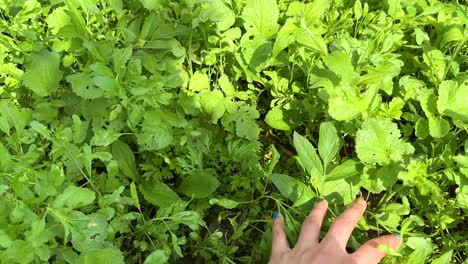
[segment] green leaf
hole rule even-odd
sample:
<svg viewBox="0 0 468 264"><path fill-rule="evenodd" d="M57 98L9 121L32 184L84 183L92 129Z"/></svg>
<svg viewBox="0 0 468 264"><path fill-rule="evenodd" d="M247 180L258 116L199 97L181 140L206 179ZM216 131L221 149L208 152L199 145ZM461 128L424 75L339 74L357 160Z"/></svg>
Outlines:
<svg viewBox="0 0 468 264"><path fill-rule="evenodd" d="M244 26L248 34L260 37L267 39L272 37L278 32L279 26L277 23L279 15L279 11L278 6L276 0L248 0L243 10L241 17L244 21Z"/></svg>
<svg viewBox="0 0 468 264"><path fill-rule="evenodd" d="M176 192L170 187L164 183L157 181L152 181L148 182L144 182L138 186L140 190L143 195L144 199L152 204L163 208L168 207L174 203L180 201L180 199Z"/></svg>
<svg viewBox="0 0 468 264"><path fill-rule="evenodd" d="M265 117L265 122L270 126L275 129L288 131L291 130L290 126L284 121L284 117L282 109L280 107L276 107L270 110L269 110Z"/></svg>
<svg viewBox="0 0 468 264"><path fill-rule="evenodd" d="M432 260L431 264L447 264L452 263L451 260L452 260L453 250L451 250L449 251L444 253L437 258Z"/></svg>
<svg viewBox="0 0 468 264"><path fill-rule="evenodd" d="M273 58L276 58L280 52L286 48L292 43L295 41L295 36L299 29L295 24L295 23L294 19L290 18L288 18L285 23L281 28L278 33L272 50Z"/></svg>
<svg viewBox="0 0 468 264"><path fill-rule="evenodd" d="M93 138L91 140L91 144L97 146L107 146L111 144L119 138L122 134L114 131L106 130L97 130L99 131L95 131Z"/></svg>
<svg viewBox="0 0 468 264"><path fill-rule="evenodd" d="M82 254L78 260L77 264L93 264L97 263L108 264L124 264L124 258L121 251L117 249L109 248L105 248L103 249L94 249L89 251L84 254Z"/></svg>
<svg viewBox="0 0 468 264"><path fill-rule="evenodd" d="M377 163L382 165L389 164L391 160L396 162L401 161L404 155L413 153L414 149L409 143L405 143L400 139L401 135L399 130L396 124L392 123L389 119L379 120L371 118L365 121L362 125L361 129L359 129L356 135L356 151L360 160L366 163Z"/></svg>
<svg viewBox="0 0 468 264"><path fill-rule="evenodd" d="M423 59L427 67L426 74L431 78L432 82L439 82L443 80L446 68L446 63L444 54L439 50L438 49L434 49L427 52L423 53Z"/></svg>
<svg viewBox="0 0 468 264"><path fill-rule="evenodd" d="M130 185L130 191L132 199L136 207L140 209L140 204L138 196L137 188L136 187L135 182L132 182Z"/></svg>
<svg viewBox="0 0 468 264"><path fill-rule="evenodd" d="M218 119L222 117L225 111L224 100L224 96L222 92L218 90L213 90L215 91L206 91L201 93L200 96L200 101L202 108L204 112L211 116L211 120L214 124L215 123L219 120Z"/></svg>
<svg viewBox="0 0 468 264"><path fill-rule="evenodd" d="M128 177L134 181L139 178L139 175L137 169L133 152L129 146L129 145L122 141L118 140L112 144L112 158L118 162L120 171L122 172L124 176Z"/></svg>
<svg viewBox="0 0 468 264"><path fill-rule="evenodd" d="M239 202L230 199L224 198L219 198L221 199L212 198L214 199L210 199L209 202L212 205L218 205L227 209L231 209L236 208L239 204Z"/></svg>
<svg viewBox="0 0 468 264"><path fill-rule="evenodd" d="M30 122L30 125L32 129L40 134L45 138L49 140L51 140L51 137L48 128L41 123L38 122L34 120Z"/></svg>
<svg viewBox="0 0 468 264"><path fill-rule="evenodd" d="M311 143L307 139L296 132L294 132L293 138L294 146L298 154L299 159L301 164L305 170L311 177L316 178L320 178L323 174L323 169L321 161L317 154L315 149Z"/></svg>
<svg viewBox="0 0 468 264"><path fill-rule="evenodd" d="M15 240L11 245L9 248L2 252L2 254L0 255L2 262L5 261L5 263L32 263L34 259L34 251L35 251L30 242L25 241L21 240Z"/></svg>
<svg viewBox="0 0 468 264"><path fill-rule="evenodd" d="M340 51L334 51L323 58L324 61L328 68L334 73L341 77L341 84L350 84L357 76L354 69L353 64L352 66L350 55L344 52Z"/></svg>
<svg viewBox="0 0 468 264"><path fill-rule="evenodd" d="M196 71L190 79L189 87L189 91L190 90L194 92L206 90L209 90L210 86L210 81L208 75L205 73L201 73L203 72Z"/></svg>
<svg viewBox="0 0 468 264"><path fill-rule="evenodd" d="M46 50L42 50L42 51L38 53L34 53L29 57L29 61L26 67L26 71L23 77L23 81L26 87L33 91L37 95L41 97L45 97L53 93L58 89L60 80L62 79L63 72L59 70L60 66L60 57L57 53Z"/></svg>
<svg viewBox="0 0 468 264"><path fill-rule="evenodd" d="M318 146L320 157L322 158L325 170L332 160L338 153L340 149L340 138L338 137L338 133L334 125L330 122L321 123L319 133L319 141Z"/></svg>
<svg viewBox="0 0 468 264"><path fill-rule="evenodd" d="M145 8L151 11L152 10L154 10L162 6L165 2L166 4L166 0L139 0L144 7Z"/></svg>
<svg viewBox="0 0 468 264"><path fill-rule="evenodd" d="M193 23L194 27L198 25L198 20L204 21L209 20L215 23L217 31L224 31L230 28L235 22L235 14L232 9L225 5L225 3L221 0L214 0L208 5L201 10L199 17L195 19Z"/></svg>
<svg viewBox="0 0 468 264"><path fill-rule="evenodd" d="M360 191L360 185L356 179L357 175L353 178L349 177L350 178L336 180L332 181L326 181L319 189L319 193L321 197L325 197L330 204L334 204L345 205L350 203L355 200Z"/></svg>
<svg viewBox="0 0 468 264"><path fill-rule="evenodd" d="M163 250L155 250L145 259L144 264L161 264L168 263L169 259L169 255L167 251Z"/></svg>
<svg viewBox="0 0 468 264"><path fill-rule="evenodd" d="M294 178L287 175L272 173L269 178L283 196L293 202L301 201L293 206L299 206L307 202L313 198L317 196L313 193L309 186L298 180Z"/></svg>
<svg viewBox="0 0 468 264"><path fill-rule="evenodd" d="M196 198L204 198L210 195L220 186L220 182L218 181L216 171L211 169L205 169L203 170L196 170L192 171L190 175L185 178L178 187L178 191L190 197L193 196Z"/></svg>
<svg viewBox="0 0 468 264"><path fill-rule="evenodd" d="M437 102L437 107L440 114L459 119L465 122L468 122L468 82L466 81L458 86L455 81L443 81L439 86L438 92L439 96Z"/></svg>
<svg viewBox="0 0 468 264"><path fill-rule="evenodd" d="M78 208L88 205L94 202L95 198L95 193L92 191L86 188L69 185L60 195L59 194L51 205L55 208L67 207L71 209Z"/></svg>
<svg viewBox="0 0 468 264"><path fill-rule="evenodd" d="M434 246L431 242L430 238L418 237L411 237L409 238L408 238L405 244L414 250L411 254L408 255L407 259L407 263L418 264L422 264L427 263L426 259L433 251Z"/></svg>
<svg viewBox="0 0 468 264"><path fill-rule="evenodd" d="M336 167L326 175L325 180L326 181L334 181L347 178L350 177L355 176L358 172L356 168L356 162L353 160L346 160L346 161Z"/></svg>

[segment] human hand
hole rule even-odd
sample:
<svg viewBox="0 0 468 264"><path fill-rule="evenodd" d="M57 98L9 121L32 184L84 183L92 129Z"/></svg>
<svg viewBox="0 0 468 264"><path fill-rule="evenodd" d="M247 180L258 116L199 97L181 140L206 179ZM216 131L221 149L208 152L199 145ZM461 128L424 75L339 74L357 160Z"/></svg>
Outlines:
<svg viewBox="0 0 468 264"><path fill-rule="evenodd" d="M274 216L272 239L272 252L269 264L308 263L306 264L319 263L376 264L386 255L376 247L381 244L393 249L397 249L401 242L398 235L385 235L368 241L353 253L349 254L346 250L346 244L350 237L352 232L365 210L367 205L364 199L358 198L345 212L335 219L326 236L319 242L320 231L322 223L327 211L328 205L327 201L319 202L304 221L299 238L295 247L290 249L283 227L283 217L276 213Z"/></svg>

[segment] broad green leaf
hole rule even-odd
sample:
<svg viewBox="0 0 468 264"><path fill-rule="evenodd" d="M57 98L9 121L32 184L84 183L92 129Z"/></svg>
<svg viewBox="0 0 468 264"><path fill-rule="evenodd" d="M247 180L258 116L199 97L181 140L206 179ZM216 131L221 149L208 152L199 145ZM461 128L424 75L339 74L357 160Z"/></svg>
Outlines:
<svg viewBox="0 0 468 264"><path fill-rule="evenodd" d="M215 91L206 91L201 93L200 96L200 101L202 108L204 112L211 116L211 119L213 123L217 123L218 119L222 117L225 111L224 100L224 96L222 92L218 90L213 90Z"/></svg>
<svg viewBox="0 0 468 264"><path fill-rule="evenodd" d="M315 32L313 28L309 28L308 26L303 23L301 23L301 28L296 34L296 42L303 45L309 49L313 51L317 52L321 54L327 54L327 47L325 42L321 35L317 32Z"/></svg>
<svg viewBox="0 0 468 264"><path fill-rule="evenodd" d="M13 241L9 235L4 230L0 230L0 247L5 248L9 248L13 243ZM3 195L3 194L4 193L0 194Z"/></svg>
<svg viewBox="0 0 468 264"><path fill-rule="evenodd" d="M439 86L438 93L437 108L440 114L459 119L465 122L468 122L468 82L465 82L459 85L454 81L443 81Z"/></svg>
<svg viewBox="0 0 468 264"><path fill-rule="evenodd" d="M218 205L227 209L231 209L236 208L239 204L239 202L230 199L224 198L216 199L218 198L212 198L214 199L210 199L209 202L212 205Z"/></svg>
<svg viewBox="0 0 468 264"><path fill-rule="evenodd" d="M415 250L408 256L407 261L408 263L417 264L422 264L427 263L426 259L432 252L434 247L435 246L431 243L430 238L418 237L412 237L408 238L405 244L406 245Z"/></svg>
<svg viewBox="0 0 468 264"><path fill-rule="evenodd" d="M139 0L144 7L145 8L151 11L157 9L158 7L162 7L163 3L164 4L168 2L165 0Z"/></svg>
<svg viewBox="0 0 468 264"><path fill-rule="evenodd" d="M190 79L189 87L189 91L190 90L194 92L206 90L209 90L210 86L210 80L207 74L197 71L197 73L196 71Z"/></svg>
<svg viewBox="0 0 468 264"><path fill-rule="evenodd" d="M270 126L275 129L288 131L292 129L291 128L286 121L284 121L284 117L282 109L280 107L276 107L270 110L269 110L265 117L265 122Z"/></svg>
<svg viewBox="0 0 468 264"><path fill-rule="evenodd" d="M55 9L54 9L52 13L51 13L47 16L46 20L48 27L53 34L56 34L64 27L71 24L71 20L64 7L60 7Z"/></svg>
<svg viewBox="0 0 468 264"><path fill-rule="evenodd" d="M94 202L95 198L95 193L92 191L86 188L69 185L60 195L59 194L51 205L55 208L67 207L71 209L78 208L88 205Z"/></svg>
<svg viewBox="0 0 468 264"><path fill-rule="evenodd" d="M278 6L276 0L247 0L242 13L241 17L244 21L244 26L247 31L247 33L256 36L267 39L272 37L278 32L279 26L277 22L279 17L279 11Z"/></svg>
<svg viewBox="0 0 468 264"><path fill-rule="evenodd" d="M168 263L169 259L169 255L170 256L168 252L164 250L155 250L146 258L143 264L161 264Z"/></svg>
<svg viewBox="0 0 468 264"><path fill-rule="evenodd" d="M41 97L45 97L55 92L59 87L59 83L62 78L63 73L60 69L60 57L57 53L46 50L42 50L41 52L32 54L29 59L29 62L26 66L26 71L23 77L23 81L26 87L33 91L37 95Z"/></svg>
<svg viewBox="0 0 468 264"><path fill-rule="evenodd" d="M319 141L318 146L320 157L322 158L324 167L326 168L337 154L340 149L340 138L338 137L338 133L336 129L333 124L334 123L329 122L321 123L319 133Z"/></svg>
<svg viewBox="0 0 468 264"><path fill-rule="evenodd" d="M355 200L360 191L360 186L355 178L356 176L352 178L350 177L345 179L341 179L332 181L326 181L318 190L321 197L325 197L326 200L330 203L344 205L348 204Z"/></svg>
<svg viewBox="0 0 468 264"><path fill-rule="evenodd" d="M137 169L133 152L129 145L122 141L118 140L112 144L112 155L114 159L118 162L120 171L127 177L135 181L139 176Z"/></svg>
<svg viewBox="0 0 468 264"><path fill-rule="evenodd" d="M81 255L77 263L80 264L93 264L97 263L108 264L124 264L124 258L122 253L119 249L109 248L105 248L101 249L94 249L85 253Z"/></svg>
<svg viewBox="0 0 468 264"><path fill-rule="evenodd" d="M299 28L295 25L295 20L291 18L288 18L283 26L282 26L277 35L276 40L274 44L272 52L273 58L276 58L281 51L282 51L295 41L295 36L298 31Z"/></svg>
<svg viewBox="0 0 468 264"><path fill-rule="evenodd" d="M437 258L432 260L431 264L447 264L452 263L451 260L452 260L453 250L451 250L449 251L444 253Z"/></svg>
<svg viewBox="0 0 468 264"><path fill-rule="evenodd" d="M354 69L353 64L352 66L350 55L344 52L340 51L334 51L323 58L324 62L330 70L341 78L341 84L350 84L357 76Z"/></svg>
<svg viewBox="0 0 468 264"><path fill-rule="evenodd" d="M400 132L396 124L391 122L389 119L379 120L371 118L365 121L356 134L356 151L359 159L366 163L377 163L383 165L388 164L392 161L398 162L401 161L404 155L413 153L415 148L410 144L402 141Z"/></svg>
<svg viewBox="0 0 468 264"><path fill-rule="evenodd" d="M214 0L208 5L202 9L198 18L194 20L193 24L197 27L197 20L205 21L209 20L215 23L217 31L224 31L230 28L234 24L235 20L235 14L232 9L227 6L222 0Z"/></svg>
<svg viewBox="0 0 468 264"><path fill-rule="evenodd" d="M377 169L373 168L365 168L361 177L361 185L371 193L380 193L386 190L391 189L397 180L397 176L399 168L392 165L387 165L389 166L384 166Z"/></svg>
<svg viewBox="0 0 468 264"><path fill-rule="evenodd" d="M121 135L121 133L118 133L114 131L106 130L97 130L99 131L95 131L93 138L91 140L91 144L97 146L107 146L111 144L117 140Z"/></svg>
<svg viewBox="0 0 468 264"><path fill-rule="evenodd" d="M196 170L192 171L190 175L185 178L178 187L178 191L190 197L193 196L196 198L203 198L207 197L213 193L221 185L217 177L216 171L209 169L203 170Z"/></svg>
<svg viewBox="0 0 468 264"><path fill-rule="evenodd" d="M446 63L444 54L439 50L438 49L434 49L427 52L423 53L423 60L427 67L426 74L431 78L432 82L437 83L443 80L446 68Z"/></svg>
<svg viewBox="0 0 468 264"><path fill-rule="evenodd" d="M195 211L183 211L175 214L171 216L171 220L185 225L189 227L190 229L194 230L198 230L200 226L206 226L199 213Z"/></svg>
<svg viewBox="0 0 468 264"><path fill-rule="evenodd" d="M181 127L185 126L186 122L184 119L180 118L177 114L166 111L159 109L151 111L147 111L144 115L144 121L142 125L142 133L137 134L137 140L140 147L144 150L158 150L168 146L172 143L173 139L172 127L174 126Z"/></svg>
<svg viewBox="0 0 468 264"><path fill-rule="evenodd" d="M21 240L14 240L10 247L3 251L0 255L1 259L0 260L5 261L5 263L32 263L34 259L34 251L35 251L30 242L25 241Z"/></svg>
<svg viewBox="0 0 468 264"><path fill-rule="evenodd" d="M288 199L294 202L301 201L293 206L299 206L307 202L313 198L316 197L315 193L311 190L309 186L298 180L294 178L287 175L272 173L269 178L283 196Z"/></svg>
<svg viewBox="0 0 468 264"><path fill-rule="evenodd" d="M293 138L294 146L298 154L299 159L301 164L306 172L313 178L322 178L323 174L323 167L320 159L317 154L315 149L311 143L307 139L296 132L294 132Z"/></svg>
<svg viewBox="0 0 468 264"><path fill-rule="evenodd" d="M258 138L261 131L256 120L250 119L238 119L236 123L236 134L240 137L245 138L249 140L255 140Z"/></svg>
<svg viewBox="0 0 468 264"><path fill-rule="evenodd" d="M170 187L164 183L157 181L152 181L148 182L144 182L138 186L146 201L150 202L150 203L163 208L168 207L174 203L181 200L180 199L176 192Z"/></svg>
<svg viewBox="0 0 468 264"><path fill-rule="evenodd" d="M328 173L327 174L325 178L325 181L334 181L347 178L350 177L355 176L358 172L356 168L356 162L353 160L346 160L346 161L339 165L334 168Z"/></svg>

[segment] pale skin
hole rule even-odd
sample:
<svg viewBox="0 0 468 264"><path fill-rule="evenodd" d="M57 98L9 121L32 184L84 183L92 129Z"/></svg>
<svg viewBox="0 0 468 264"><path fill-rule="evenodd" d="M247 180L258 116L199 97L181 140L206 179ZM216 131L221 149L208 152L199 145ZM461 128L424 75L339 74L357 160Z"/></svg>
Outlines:
<svg viewBox="0 0 468 264"><path fill-rule="evenodd" d="M273 220L272 245L272 252L269 264L304 263L310 264L321 263L326 263L369 264L377 264L386 254L376 247L381 244L396 250L402 241L396 235L387 235L369 240L353 253L346 252L346 245L350 237L353 230L366 209L367 203L360 197L338 217L334 221L323 240L319 240L321 226L324 218L327 212L328 205L327 201L318 202L303 223L300 235L294 248L290 249L283 227L283 217L281 216Z"/></svg>

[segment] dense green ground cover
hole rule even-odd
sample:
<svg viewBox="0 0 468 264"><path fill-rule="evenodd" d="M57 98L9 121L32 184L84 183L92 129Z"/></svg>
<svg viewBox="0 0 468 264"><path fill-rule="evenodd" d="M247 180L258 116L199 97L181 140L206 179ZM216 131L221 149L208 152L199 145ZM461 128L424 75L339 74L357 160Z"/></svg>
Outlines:
<svg viewBox="0 0 468 264"><path fill-rule="evenodd" d="M468 195L468 47L468 6L460 1L414 0L309 1L275 0L60 0L42 1L0 0L0 263L218 263L265 263L269 258L271 215L275 210L283 213L289 238L293 244L305 215L318 199L325 198L331 203L325 227L361 192L369 207L348 245L351 252L369 238L388 233L401 233L404 243L397 252L391 252L385 263L466 263Z"/></svg>

